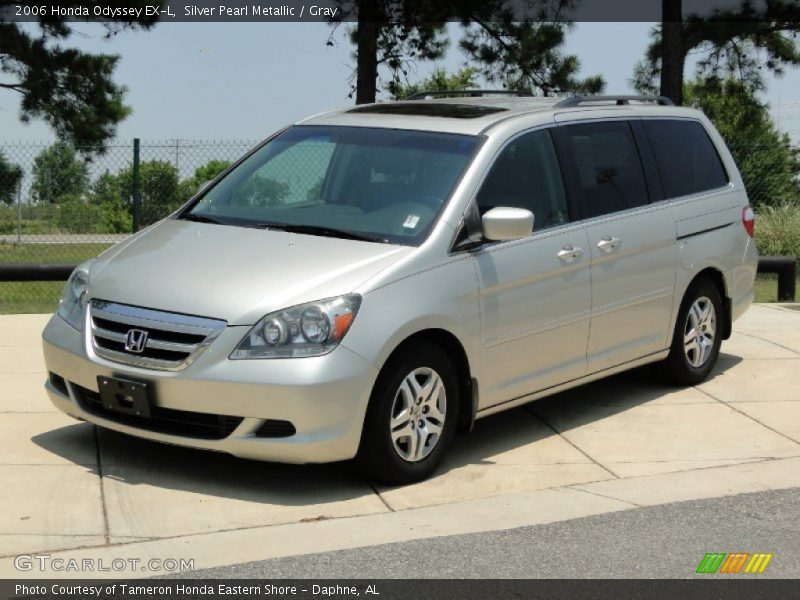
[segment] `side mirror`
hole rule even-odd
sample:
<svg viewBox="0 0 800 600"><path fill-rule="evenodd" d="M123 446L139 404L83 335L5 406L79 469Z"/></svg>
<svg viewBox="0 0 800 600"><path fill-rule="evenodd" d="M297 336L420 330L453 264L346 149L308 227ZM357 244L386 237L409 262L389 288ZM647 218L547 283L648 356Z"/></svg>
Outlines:
<svg viewBox="0 0 800 600"><path fill-rule="evenodd" d="M533 232L534 214L530 211L525 209L508 207L496 207L486 212L482 218L482 229L484 238L491 241L505 241L519 239L529 236Z"/></svg>

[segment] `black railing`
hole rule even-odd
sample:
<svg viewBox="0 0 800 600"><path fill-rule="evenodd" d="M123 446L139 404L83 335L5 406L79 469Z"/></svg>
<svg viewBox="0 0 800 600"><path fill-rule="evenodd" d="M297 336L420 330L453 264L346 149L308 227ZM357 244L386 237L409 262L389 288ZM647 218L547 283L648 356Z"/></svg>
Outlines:
<svg viewBox="0 0 800 600"><path fill-rule="evenodd" d="M36 281L65 281L77 266L74 264L30 264L16 263L14 264L0 264L0 281L5 282Z"/></svg>
<svg viewBox="0 0 800 600"><path fill-rule="evenodd" d="M39 281L65 281L78 265L71 264L0 264L0 282ZM796 256L766 256L759 259L758 268L758 273L776 273L778 277L778 302L794 302L796 293Z"/></svg>
<svg viewBox="0 0 800 600"><path fill-rule="evenodd" d="M796 295L796 257L792 256L767 256L759 258L758 272L765 273L777 273L778 277L778 302L794 302Z"/></svg>

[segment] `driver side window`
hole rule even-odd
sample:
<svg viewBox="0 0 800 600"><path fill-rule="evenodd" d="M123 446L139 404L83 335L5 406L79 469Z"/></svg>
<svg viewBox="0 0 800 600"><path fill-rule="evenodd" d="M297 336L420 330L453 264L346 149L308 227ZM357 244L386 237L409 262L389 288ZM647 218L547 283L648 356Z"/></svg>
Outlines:
<svg viewBox="0 0 800 600"><path fill-rule="evenodd" d="M548 130L538 130L518 137L506 146L495 161L477 196L477 203L481 215L495 207L512 207L530 210L534 215L534 232L564 224L569 221L565 191L551 135Z"/></svg>

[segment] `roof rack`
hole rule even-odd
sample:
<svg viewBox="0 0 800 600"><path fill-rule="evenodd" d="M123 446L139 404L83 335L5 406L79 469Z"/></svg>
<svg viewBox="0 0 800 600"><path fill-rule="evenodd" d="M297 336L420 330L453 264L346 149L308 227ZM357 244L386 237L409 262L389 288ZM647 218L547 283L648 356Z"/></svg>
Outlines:
<svg viewBox="0 0 800 600"><path fill-rule="evenodd" d="M495 95L500 95L522 97L532 97L533 95L530 91L518 90L493 90L471 89L466 89L462 90L435 90L418 92L405 99L408 100L423 100L428 98L465 97L481 97Z"/></svg>
<svg viewBox="0 0 800 600"><path fill-rule="evenodd" d="M555 105L555 108L562 108L575 107L584 103L595 102L613 101L618 106L625 105L629 105L631 101L640 102L650 102L655 103L661 106L674 106L673 100L663 96L647 96L625 95L589 95L585 96L577 95L562 100Z"/></svg>

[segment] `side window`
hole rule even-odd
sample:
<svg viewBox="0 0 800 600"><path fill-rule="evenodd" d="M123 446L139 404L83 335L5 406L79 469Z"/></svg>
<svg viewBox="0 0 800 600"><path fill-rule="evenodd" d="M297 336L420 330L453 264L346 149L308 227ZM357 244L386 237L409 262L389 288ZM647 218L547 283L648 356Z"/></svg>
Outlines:
<svg viewBox="0 0 800 600"><path fill-rule="evenodd" d="M589 218L637 207L647 204L649 200L645 177L635 140L629 124L623 120L563 126L569 146L575 162L584 198L583 217Z"/></svg>
<svg viewBox="0 0 800 600"><path fill-rule="evenodd" d="M660 119L645 121L645 128L653 149L667 199L698 193L721 187L727 184L728 178L718 153L704 128L699 122L693 121Z"/></svg>
<svg viewBox="0 0 800 600"><path fill-rule="evenodd" d="M502 206L528 209L534 213L534 232L566 223L568 219L568 214L564 187L553 143L549 131L539 130L521 136L506 146L494 163L476 198L481 215L493 208Z"/></svg>

